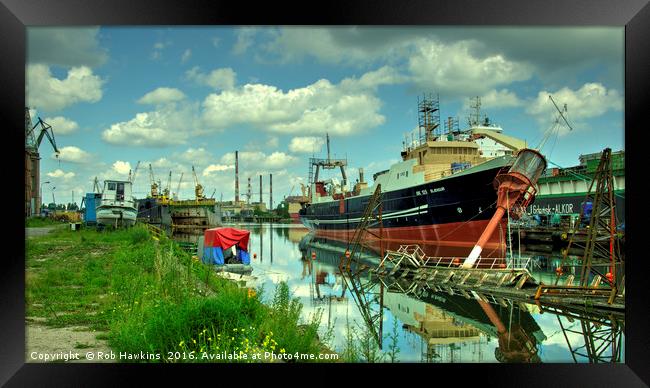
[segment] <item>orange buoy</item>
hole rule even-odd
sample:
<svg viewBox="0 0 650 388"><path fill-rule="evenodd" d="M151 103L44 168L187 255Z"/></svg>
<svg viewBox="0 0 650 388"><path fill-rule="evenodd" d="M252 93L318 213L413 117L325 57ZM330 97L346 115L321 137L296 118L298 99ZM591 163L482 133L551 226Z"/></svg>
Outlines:
<svg viewBox="0 0 650 388"><path fill-rule="evenodd" d="M311 256L313 261L314 260L316 259L316 253L314 252L312 252Z"/></svg>
<svg viewBox="0 0 650 388"><path fill-rule="evenodd" d="M613 274L610 272L608 272L605 276L609 282L612 282L613 280Z"/></svg>
<svg viewBox="0 0 650 388"><path fill-rule="evenodd" d="M563 271L561 267L557 267L556 269L556 273L559 275L560 275L564 272Z"/></svg>
<svg viewBox="0 0 650 388"><path fill-rule="evenodd" d="M455 265L459 265L460 261L459 258L454 258L453 260L453 264Z"/></svg>
<svg viewBox="0 0 650 388"><path fill-rule="evenodd" d="M506 267L505 263L500 263L499 266L499 268L505 268Z"/></svg>
<svg viewBox="0 0 650 388"><path fill-rule="evenodd" d="M253 255L254 260L255 258L256 260L257 255L255 252Z"/></svg>
<svg viewBox="0 0 650 388"><path fill-rule="evenodd" d="M345 256L348 260L350 257L350 252L351 251L347 250L345 252Z"/></svg>

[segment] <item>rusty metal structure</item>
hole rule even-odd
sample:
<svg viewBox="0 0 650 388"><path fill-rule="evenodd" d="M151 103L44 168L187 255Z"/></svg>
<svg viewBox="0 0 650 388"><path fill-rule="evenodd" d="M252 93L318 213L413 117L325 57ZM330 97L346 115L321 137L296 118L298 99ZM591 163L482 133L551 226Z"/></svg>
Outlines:
<svg viewBox="0 0 650 388"><path fill-rule="evenodd" d="M57 159L60 152L57 147L52 126L46 123L39 117L36 123L32 126L31 116L28 107L25 107L25 209L25 217L40 214L40 209L42 201L41 194L39 189L40 175L40 156L38 151L44 137L47 137L55 152ZM40 132L36 135L37 127L40 127Z"/></svg>
<svg viewBox="0 0 650 388"><path fill-rule="evenodd" d="M624 259L621 254L620 239L616 229L617 223L615 208L612 168L611 148L606 148L602 153L601 159L585 199L585 204L591 202L593 207L586 231L586 237L583 242L575 240L575 231L571 234L567 248L564 252L560 267L556 270L557 276L553 290L566 293L575 292L588 292L611 293L610 304L618 297L624 298L625 284ZM575 286L568 283L564 286L557 286L563 273L563 268L567 265L569 250L572 246L584 250L581 261L579 284ZM577 225L583 224L586 206L582 206ZM600 286L601 281L605 283L606 288Z"/></svg>
<svg viewBox="0 0 650 388"><path fill-rule="evenodd" d="M504 215L508 214L512 218L517 219L523 214L527 205L533 200L536 193L535 184L546 168L547 164L546 160L538 151L531 149L522 149L518 153L513 165L506 171L499 173L494 180L494 185L498 192L497 209L469 255L462 264L462 268L472 268L482 251L484 246L490 238L501 221Z"/></svg>
<svg viewBox="0 0 650 388"><path fill-rule="evenodd" d="M365 209L362 218L354 232L352 239L348 243L348 248L339 263L339 270L345 283L345 287L350 290L354 301L360 311L366 325L371 332L381 350L383 339L383 301L384 287L382 282L373 281L373 268L363 264L360 258L365 250L373 250L367 243L366 234L370 234L377 238L381 241L382 229L382 206L381 185L378 184ZM379 224L379 234L370 231L369 228L376 228Z"/></svg>

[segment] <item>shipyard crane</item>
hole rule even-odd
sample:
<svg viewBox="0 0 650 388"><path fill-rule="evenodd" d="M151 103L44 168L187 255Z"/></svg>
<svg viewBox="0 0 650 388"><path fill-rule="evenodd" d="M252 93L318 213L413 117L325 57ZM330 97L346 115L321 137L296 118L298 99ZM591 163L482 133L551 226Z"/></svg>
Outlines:
<svg viewBox="0 0 650 388"><path fill-rule="evenodd" d="M33 152L38 153L38 149L44 137L47 137L55 152L55 156L58 158L60 152L57 147L52 126L46 123L39 117L35 125L31 127L31 118L28 107L26 107L25 117L26 131L26 148ZM40 131L38 136L35 135L35 131L40 124Z"/></svg>
<svg viewBox="0 0 650 388"><path fill-rule="evenodd" d="M132 184L134 182L137 174L138 168L139 170L140 161L138 161L134 170L133 171L133 175L129 174L129 180Z"/></svg>
<svg viewBox="0 0 650 388"><path fill-rule="evenodd" d="M170 169L169 173L168 182L167 186L163 189L163 195L168 198L170 197L171 180L172 176L172 172Z"/></svg>
<svg viewBox="0 0 650 388"><path fill-rule="evenodd" d="M151 197L156 198L158 197L158 188L159 186L155 181L153 170L151 164L149 164L150 179L151 185Z"/></svg>
<svg viewBox="0 0 650 388"><path fill-rule="evenodd" d="M562 109L559 108L555 101L549 93L548 97L551 102L558 113L558 116L556 117L552 127L547 130L537 149L540 150L544 146L554 132L560 128L560 118L564 122L570 131L572 131L572 127L568 121L566 115L568 111L567 103L564 104Z"/></svg>
<svg viewBox="0 0 650 388"><path fill-rule="evenodd" d="M194 166L192 164L192 171L195 183L195 195L197 200L200 200L205 198L203 194L203 186L199 183L198 178L196 174Z"/></svg>
<svg viewBox="0 0 650 388"><path fill-rule="evenodd" d="M211 195L211 196L209 197L213 199L214 197L215 192L216 194L216 188Z"/></svg>
<svg viewBox="0 0 650 388"><path fill-rule="evenodd" d="M40 213L40 205L42 201L40 191L38 190L40 177L40 156L38 150L44 137L47 137L55 152L55 157L58 158L60 153L56 143L52 127L46 123L39 117L37 122L33 127L28 107L25 107L25 203L25 216L28 216ZM35 132L40 125L40 131L37 136Z"/></svg>
<svg viewBox="0 0 650 388"><path fill-rule="evenodd" d="M96 193L100 193L101 191L100 187L99 186L98 178L96 177L94 178L93 187L93 191Z"/></svg>
<svg viewBox="0 0 650 388"><path fill-rule="evenodd" d="M174 196L177 200L180 194L180 189L183 176L183 171L180 176L179 181L177 186L177 190Z"/></svg>

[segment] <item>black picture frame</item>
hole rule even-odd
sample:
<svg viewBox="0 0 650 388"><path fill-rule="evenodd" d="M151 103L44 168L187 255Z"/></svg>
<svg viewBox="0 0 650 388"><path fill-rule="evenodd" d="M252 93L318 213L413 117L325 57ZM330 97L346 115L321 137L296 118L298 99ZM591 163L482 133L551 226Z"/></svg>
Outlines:
<svg viewBox="0 0 650 388"><path fill-rule="evenodd" d="M0 272L0 383L9 386L108 385L136 383L141 376L166 379L169 371L180 372L192 378L186 382L195 384L195 372L205 372L214 385L221 374L249 384L248 378L260 378L262 382L274 382L269 373L289 381L297 369L308 374L300 378L303 383L357 377L361 379L395 377L411 385L411 378L423 379L430 384L474 383L503 386L647 386L650 381L649 357L650 341L644 330L649 327L647 273L641 235L646 228L641 227L646 211L644 205L646 169L645 155L647 123L646 114L650 93L650 7L647 0L549 0L361 1L304 2L293 5L281 5L275 2L251 2L139 0L86 1L80 0L2 0L0 7L0 83L2 87L0 116L7 138L2 154L5 170L11 175L5 183L4 230L5 253ZM231 25L452 25L625 26L625 145L627 157L626 252L627 261L626 297L627 301L625 363L617 365L584 365L562 364L538 365L456 364L434 365L370 365L278 366L191 366L182 370L168 366L152 366L81 364L25 364L24 247L24 220L20 204L24 195L18 182L24 179L19 161L24 159L19 146L24 140L20 135L23 126L26 26L57 25L189 25L222 24Z"/></svg>

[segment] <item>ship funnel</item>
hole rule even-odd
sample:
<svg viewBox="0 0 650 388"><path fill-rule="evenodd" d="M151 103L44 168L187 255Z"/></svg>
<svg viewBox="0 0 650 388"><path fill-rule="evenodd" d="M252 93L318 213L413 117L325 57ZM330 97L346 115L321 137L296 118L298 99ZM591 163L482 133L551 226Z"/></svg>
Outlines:
<svg viewBox="0 0 650 388"><path fill-rule="evenodd" d="M483 248L491 236L506 212L510 212L512 218L518 219L523 213L527 205L533 200L536 193L535 185L543 172L546 169L547 163L544 157L538 151L530 149L523 149L518 152L514 163L506 173L499 173L493 181L498 193L497 206L496 211L471 252L462 265L465 268L471 268L478 258Z"/></svg>

